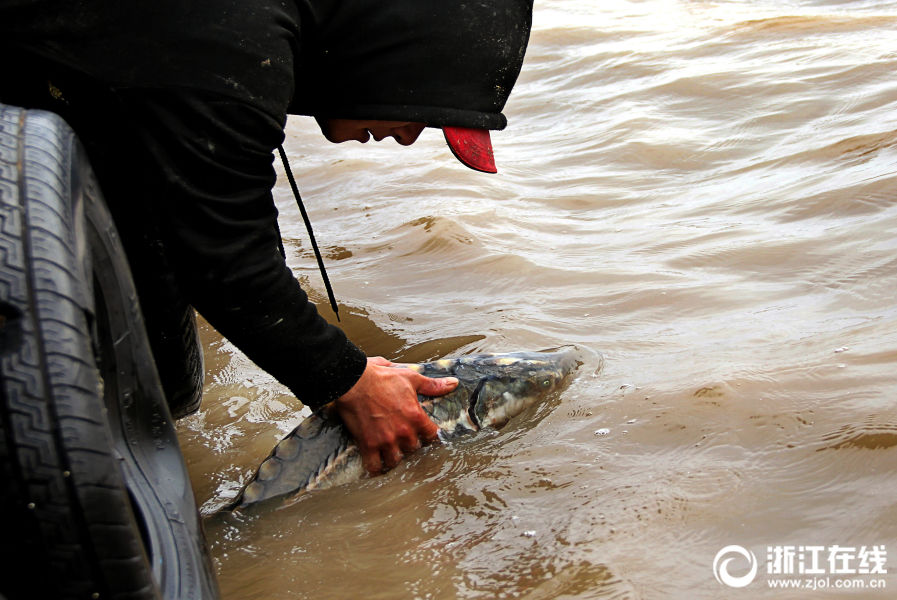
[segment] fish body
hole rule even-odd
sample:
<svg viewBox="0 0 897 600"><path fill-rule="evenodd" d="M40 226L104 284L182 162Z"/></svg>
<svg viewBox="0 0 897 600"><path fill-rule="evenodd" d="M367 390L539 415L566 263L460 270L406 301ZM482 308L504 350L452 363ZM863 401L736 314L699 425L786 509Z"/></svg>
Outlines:
<svg viewBox="0 0 897 600"><path fill-rule="evenodd" d="M418 364L399 365L395 368L409 368L431 378L456 377L459 381L458 387L448 395L437 397L418 396L418 400L428 416L439 428L439 439L446 441L456 437L475 433L485 428L499 428L528 407L559 392L569 381L581 362L577 351L569 347L555 351L473 355ZM306 419L281 441L261 464L256 473L240 493L231 508L241 508L267 499L331 487L362 478L364 471L360 455L354 442L333 408L329 405Z"/></svg>

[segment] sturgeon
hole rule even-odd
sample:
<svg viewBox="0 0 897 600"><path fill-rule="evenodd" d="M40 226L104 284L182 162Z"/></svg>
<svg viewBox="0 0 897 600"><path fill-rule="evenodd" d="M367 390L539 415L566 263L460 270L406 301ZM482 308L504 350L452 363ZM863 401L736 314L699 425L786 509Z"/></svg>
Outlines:
<svg viewBox="0 0 897 600"><path fill-rule="evenodd" d="M530 406L554 396L566 386L581 363L579 353L571 346L552 351L473 355L418 364L397 365L396 368L409 368L431 378L454 376L459 380L458 388L447 395L439 397L417 396L422 408L439 429L439 438L443 441L475 433L485 428L499 428ZM356 445L332 407L328 405L306 419L278 443L234 501L229 508L242 508L268 499L290 495L294 497L311 490L329 488L359 479L364 475L361 457Z"/></svg>

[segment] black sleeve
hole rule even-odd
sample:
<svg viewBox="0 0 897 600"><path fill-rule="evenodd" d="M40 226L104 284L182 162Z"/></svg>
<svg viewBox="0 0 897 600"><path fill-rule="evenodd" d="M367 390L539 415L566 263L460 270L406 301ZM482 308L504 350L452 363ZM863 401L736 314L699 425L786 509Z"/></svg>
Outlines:
<svg viewBox="0 0 897 600"><path fill-rule="evenodd" d="M140 194L150 206L146 210L158 231L158 237L181 292L205 319L256 363L292 390L303 402L315 408L342 395L359 379L366 365L365 355L336 327L327 323L318 313L286 265L280 251L280 241L271 189L276 177L273 167L273 149L283 141L283 123L246 103L210 95L179 91L141 92L122 93L142 159L140 180L150 187Z"/></svg>

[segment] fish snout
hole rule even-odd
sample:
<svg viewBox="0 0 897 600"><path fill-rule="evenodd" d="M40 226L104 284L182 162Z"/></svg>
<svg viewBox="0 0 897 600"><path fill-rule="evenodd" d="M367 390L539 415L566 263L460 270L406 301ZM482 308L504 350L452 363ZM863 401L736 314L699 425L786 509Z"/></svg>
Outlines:
<svg viewBox="0 0 897 600"><path fill-rule="evenodd" d="M559 356L558 363L559 368L566 374L573 374L584 362L583 352L576 345L568 345L560 348L556 351Z"/></svg>

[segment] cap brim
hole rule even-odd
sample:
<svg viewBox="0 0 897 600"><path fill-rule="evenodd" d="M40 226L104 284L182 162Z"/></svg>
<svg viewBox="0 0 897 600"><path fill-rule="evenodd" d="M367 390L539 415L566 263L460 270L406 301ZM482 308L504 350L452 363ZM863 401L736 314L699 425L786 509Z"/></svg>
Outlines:
<svg viewBox="0 0 897 600"><path fill-rule="evenodd" d="M489 129L476 129L457 127L443 127L444 136L450 148L457 159L469 168L486 173L497 173Z"/></svg>

